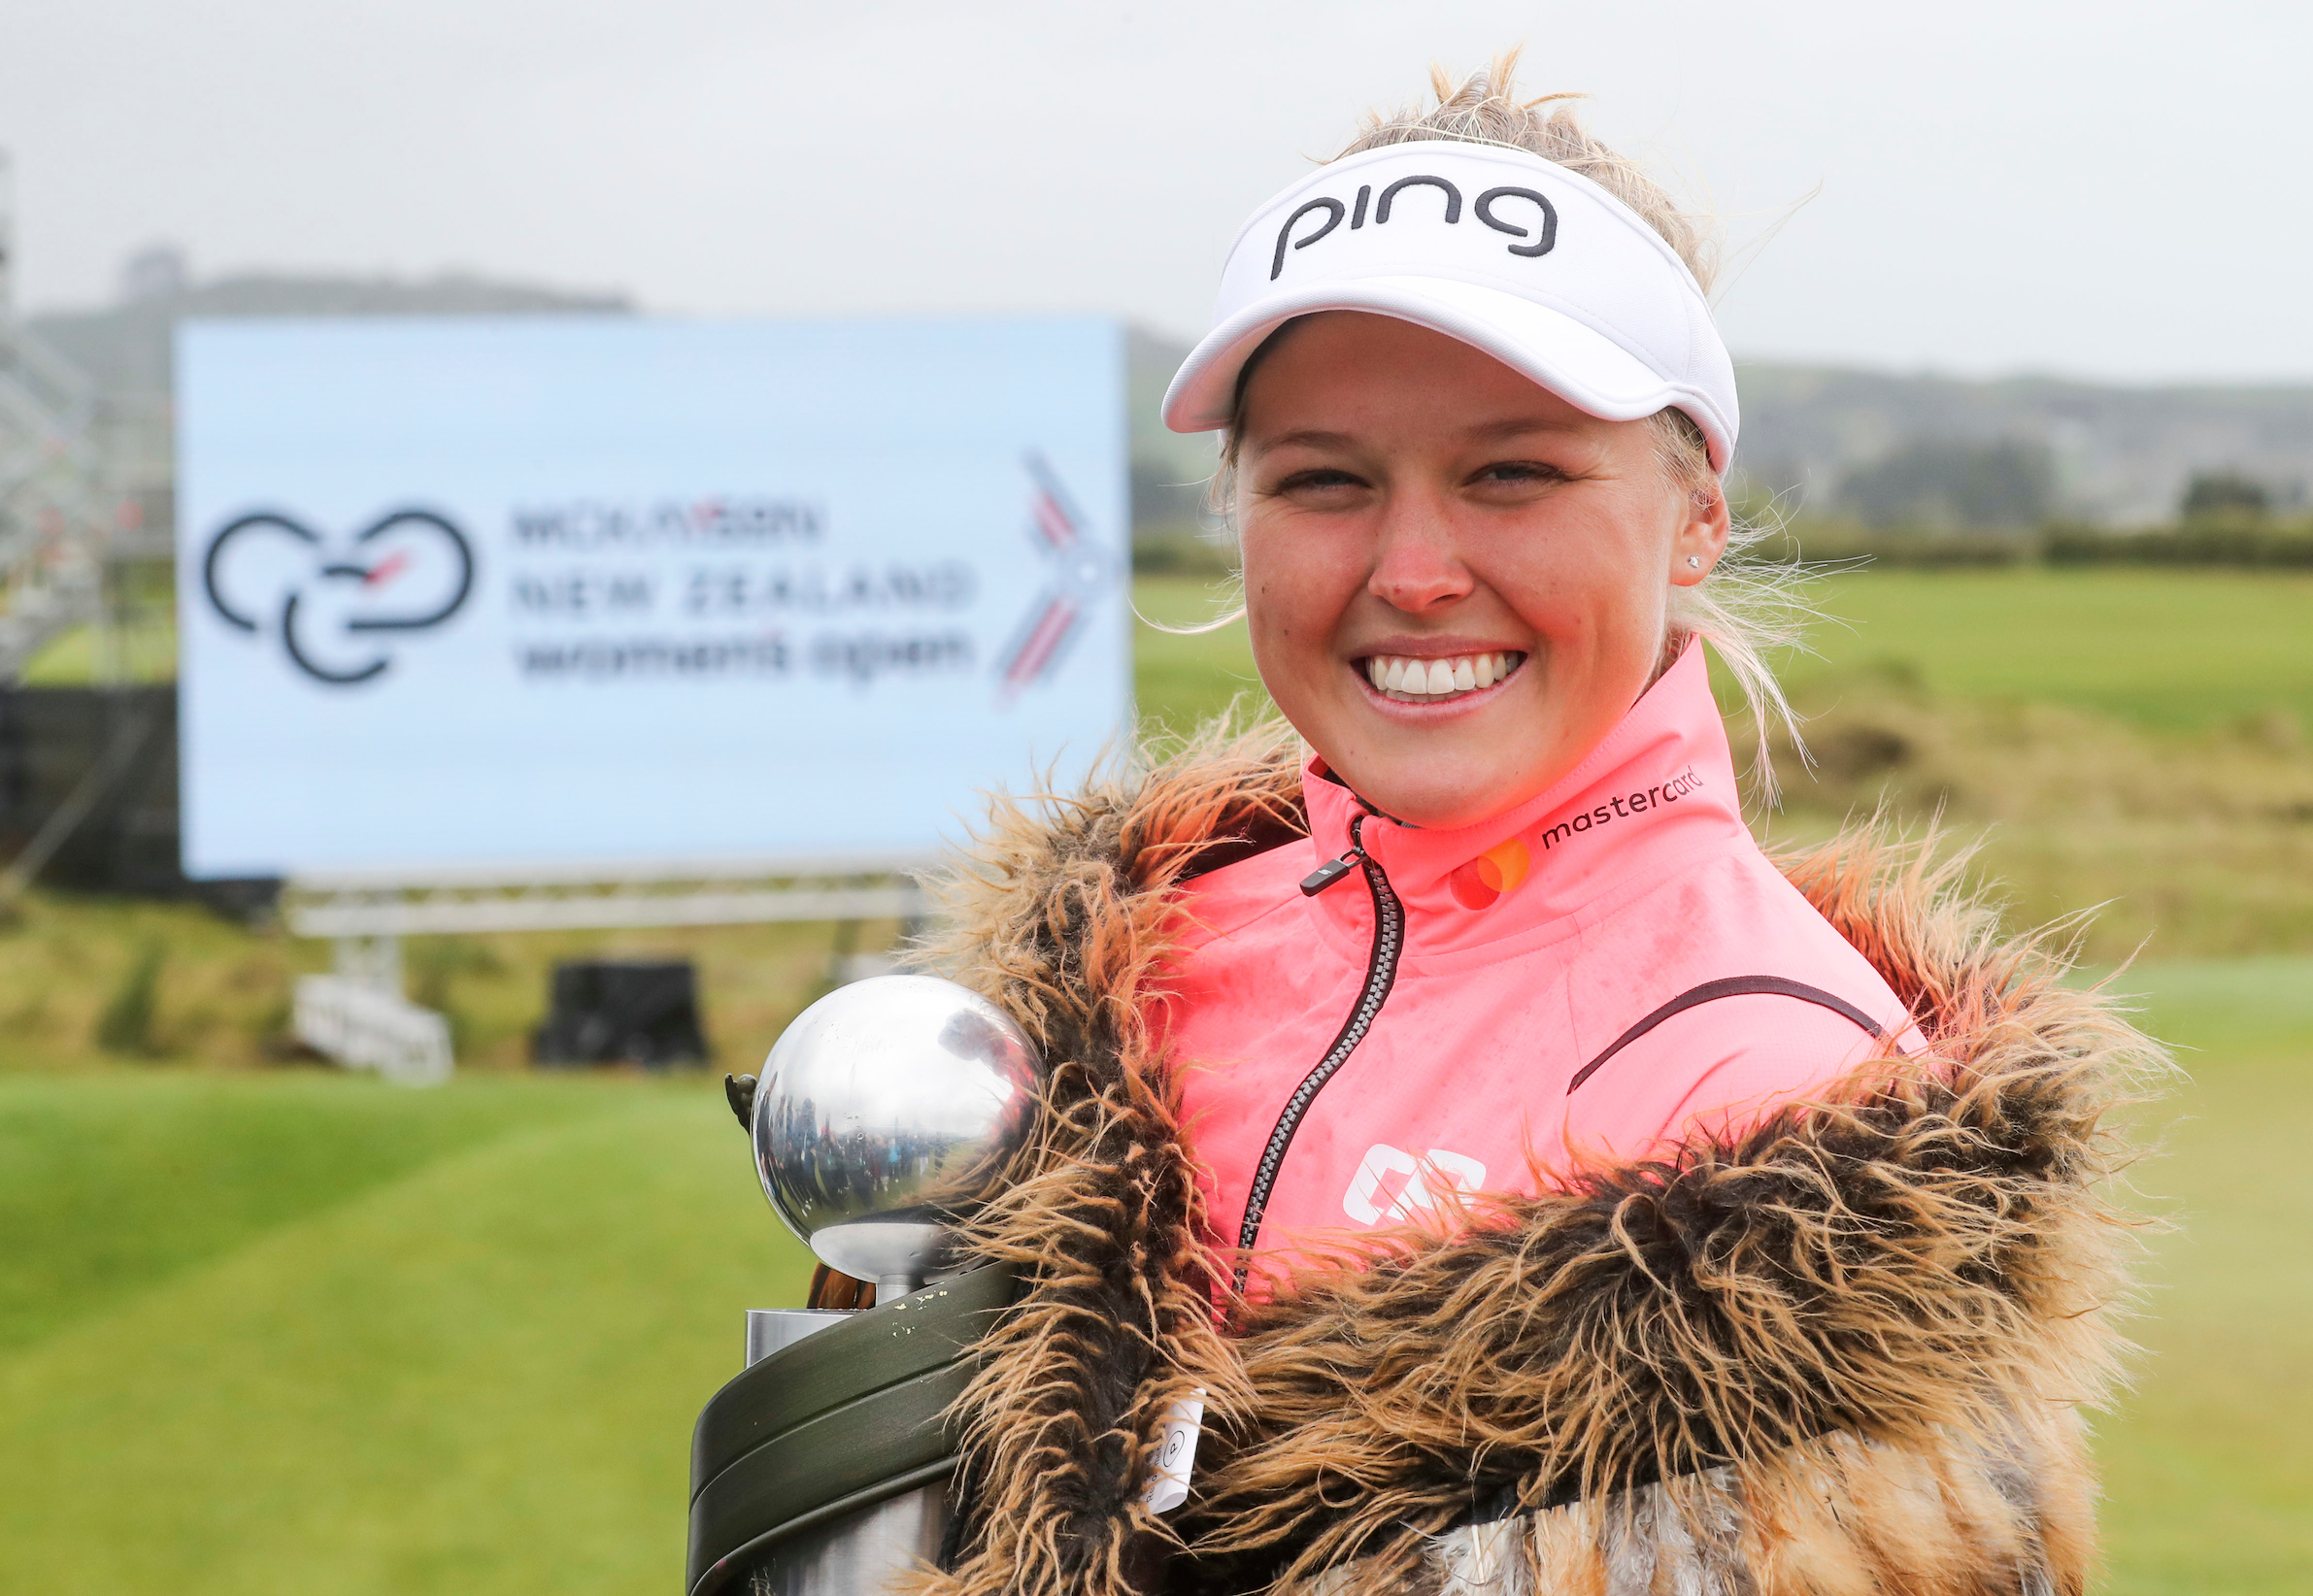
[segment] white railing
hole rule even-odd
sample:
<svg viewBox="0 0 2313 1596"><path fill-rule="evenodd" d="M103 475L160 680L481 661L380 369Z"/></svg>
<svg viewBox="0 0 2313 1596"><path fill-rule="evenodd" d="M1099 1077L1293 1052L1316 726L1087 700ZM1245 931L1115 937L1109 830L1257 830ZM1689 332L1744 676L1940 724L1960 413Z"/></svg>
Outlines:
<svg viewBox="0 0 2313 1596"><path fill-rule="evenodd" d="M344 1065L377 1070L386 1080L406 1085L433 1085L448 1081L453 1067L449 1020L355 975L304 975L296 983L293 1005L293 1026L299 1041Z"/></svg>
<svg viewBox="0 0 2313 1596"><path fill-rule="evenodd" d="M447 1081L453 1064L447 1019L404 1000L399 938L410 935L661 927L819 920L917 919L929 908L920 878L931 867L926 859L864 856L848 858L660 861L642 865L602 861L511 869L482 867L302 876L285 882L279 906L293 935L335 940L337 974L299 980L293 1019L298 1040L335 1060L415 1085ZM888 971L888 958L838 951L832 979L846 981Z"/></svg>
<svg viewBox="0 0 2313 1596"><path fill-rule="evenodd" d="M337 938L544 930L619 929L821 920L911 919L925 914L926 899L916 878L929 868L929 861L876 858L797 863L773 860L702 862L627 867L576 863L554 871L497 872L485 869L383 875L302 876L287 882L281 903L284 919L296 936Z"/></svg>

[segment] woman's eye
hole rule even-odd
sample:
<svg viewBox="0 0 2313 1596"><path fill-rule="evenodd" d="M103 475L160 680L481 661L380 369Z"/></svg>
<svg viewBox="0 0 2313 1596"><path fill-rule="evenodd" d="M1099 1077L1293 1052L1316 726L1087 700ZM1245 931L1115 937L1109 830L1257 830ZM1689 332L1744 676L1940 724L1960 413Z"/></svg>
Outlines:
<svg viewBox="0 0 2313 1596"><path fill-rule="evenodd" d="M1363 487L1362 480L1348 472L1329 468L1314 468L1291 474L1278 482L1272 491L1282 495L1324 493Z"/></svg>
<svg viewBox="0 0 2313 1596"><path fill-rule="evenodd" d="M1522 461L1495 462L1482 469L1476 476L1477 482L1520 485L1565 481L1567 475L1558 468L1541 462Z"/></svg>

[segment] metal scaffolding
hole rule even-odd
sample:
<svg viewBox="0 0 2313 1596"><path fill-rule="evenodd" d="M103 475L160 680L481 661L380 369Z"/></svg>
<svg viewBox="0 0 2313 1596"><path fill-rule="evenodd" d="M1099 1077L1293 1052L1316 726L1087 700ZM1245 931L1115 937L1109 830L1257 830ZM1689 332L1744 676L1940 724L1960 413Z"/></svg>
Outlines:
<svg viewBox="0 0 2313 1596"><path fill-rule="evenodd" d="M152 431L151 417L117 416L119 406L22 324L14 303L15 221L12 171L6 151L0 151L0 684L16 682L42 648L81 625L93 628L92 677L100 685L124 679L121 634L124 565L171 557L169 528L146 525L145 504L168 485L169 462L127 441Z"/></svg>

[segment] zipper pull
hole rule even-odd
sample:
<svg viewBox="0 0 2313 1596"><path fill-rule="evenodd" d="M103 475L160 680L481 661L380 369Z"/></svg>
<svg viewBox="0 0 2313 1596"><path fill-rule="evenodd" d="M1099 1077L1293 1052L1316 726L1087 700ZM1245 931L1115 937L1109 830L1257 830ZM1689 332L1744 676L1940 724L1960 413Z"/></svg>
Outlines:
<svg viewBox="0 0 2313 1596"><path fill-rule="evenodd" d="M1345 854L1324 864L1301 881L1298 887L1304 896L1314 896L1333 885L1351 873L1364 857L1361 848L1354 848Z"/></svg>
<svg viewBox="0 0 2313 1596"><path fill-rule="evenodd" d="M1341 856L1322 866L1299 882L1299 889L1304 896L1314 896L1335 884L1367 857L1362 848L1361 828L1369 814L1359 814L1352 819L1350 830L1351 848Z"/></svg>

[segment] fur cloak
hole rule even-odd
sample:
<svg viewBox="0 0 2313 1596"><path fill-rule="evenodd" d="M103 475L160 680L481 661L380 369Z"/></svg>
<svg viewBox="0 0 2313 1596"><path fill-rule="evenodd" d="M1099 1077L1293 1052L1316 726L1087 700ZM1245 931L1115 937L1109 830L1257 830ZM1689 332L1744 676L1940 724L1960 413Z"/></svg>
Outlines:
<svg viewBox="0 0 2313 1596"><path fill-rule="evenodd" d="M1732 1134L1697 1132L1659 1160L1561 1175L1538 1196L1484 1200L1444 1228L1400 1231L1217 1324L1213 1305L1232 1263L1201 1243L1199 1194L1151 1009L1161 1002L1183 880L1298 825L1300 763L1283 732L1196 745L1152 771L1112 775L1036 811L1000 802L969 864L946 884L949 927L923 962L1003 1004L1038 1041L1051 1069L1039 1134L968 1237L974 1258L1020 1267L1025 1295L983 1343L984 1369L953 1413L966 1460L946 1567L918 1576L913 1596L1147 1596L1158 1592L1505 1592L1507 1596L2075 1596L2093 1569L2093 1494L2082 1415L2116 1380L2126 1218L2110 1201L2120 1149L2100 1122L2162 1057L2097 995L2062 985L2060 955L1996 934L1994 915L1921 848L1856 833L1782 867L1919 1015L1930 1056L1874 1061L1834 1089ZM1171 1405L1201 1390L1207 1413L1189 1505L1161 1518L1140 1505L1149 1458Z"/></svg>

